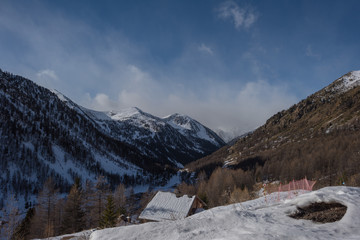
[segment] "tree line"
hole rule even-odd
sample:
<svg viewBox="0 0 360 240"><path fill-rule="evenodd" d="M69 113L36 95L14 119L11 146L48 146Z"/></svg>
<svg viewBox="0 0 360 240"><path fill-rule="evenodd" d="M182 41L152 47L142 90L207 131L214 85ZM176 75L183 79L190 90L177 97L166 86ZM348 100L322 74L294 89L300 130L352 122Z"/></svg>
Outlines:
<svg viewBox="0 0 360 240"><path fill-rule="evenodd" d="M251 194L250 194L253 189L255 182L253 176L250 172L246 172L241 169L236 169L236 170L225 168L218 167L213 171L209 177L208 176L205 171L201 171L197 176L195 183L188 183L184 182L177 186L176 191L177 194L182 195L186 194L189 195L196 195L207 204L207 207L210 208L218 206L225 205L232 203L240 202L248 200L252 198Z"/></svg>
<svg viewBox="0 0 360 240"><path fill-rule="evenodd" d="M122 220L118 216L126 215L127 201L125 185L119 184L112 192L109 184L103 176L99 176L95 183L87 181L83 184L77 178L66 198L64 198L51 178L46 181L42 189L37 196L37 202L36 206L28 208L24 219L20 220L17 208L13 201L9 201L5 209L8 211L5 218L4 225L1 229L1 235L8 239L18 240L23 239L44 238L78 232L87 229L113 227Z"/></svg>

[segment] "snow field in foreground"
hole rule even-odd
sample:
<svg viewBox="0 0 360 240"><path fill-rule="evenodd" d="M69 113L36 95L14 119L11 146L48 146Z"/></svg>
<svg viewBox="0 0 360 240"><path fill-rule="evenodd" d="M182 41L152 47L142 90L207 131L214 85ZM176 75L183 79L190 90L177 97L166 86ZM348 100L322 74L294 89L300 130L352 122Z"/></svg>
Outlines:
<svg viewBox="0 0 360 240"><path fill-rule="evenodd" d="M293 199L286 199L279 202L266 203L264 197L249 201L211 209L181 220L174 221L158 222L99 230L92 233L90 240L133 239L141 240L160 239L231 239L324 239L360 239L360 188L346 187L328 187L319 190L303 194L298 196ZM296 207L303 207L315 202L333 202L335 201L347 206L347 211L344 217L339 221L332 223L321 224L312 222L307 220L297 220L287 216L296 211Z"/></svg>

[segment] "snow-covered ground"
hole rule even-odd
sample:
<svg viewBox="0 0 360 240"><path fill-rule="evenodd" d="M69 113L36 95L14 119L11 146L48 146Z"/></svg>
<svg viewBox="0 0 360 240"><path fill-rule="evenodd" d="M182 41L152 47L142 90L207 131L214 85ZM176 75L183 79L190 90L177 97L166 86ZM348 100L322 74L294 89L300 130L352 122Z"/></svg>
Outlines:
<svg viewBox="0 0 360 240"><path fill-rule="evenodd" d="M141 240L158 239L259 239L344 239L360 239L360 188L344 187L329 187L303 194L288 200L285 195L279 196L283 199L278 202L273 199L277 199L276 192L268 196L245 202L211 209L181 220L161 222L155 222L143 224L99 230L92 233L90 240L133 239ZM307 220L297 220L287 216L296 211L296 207L303 207L315 202L332 202L334 201L339 202L347 206L347 211L344 217L339 221L332 223L321 224L312 222Z"/></svg>
<svg viewBox="0 0 360 240"><path fill-rule="evenodd" d="M45 239L52 240L61 240L65 239L70 240L84 240L88 239L90 235L94 230L93 229L91 230L86 230L81 232L70 234L63 235L54 237L47 238ZM35 240L41 240L39 239L32 239Z"/></svg>

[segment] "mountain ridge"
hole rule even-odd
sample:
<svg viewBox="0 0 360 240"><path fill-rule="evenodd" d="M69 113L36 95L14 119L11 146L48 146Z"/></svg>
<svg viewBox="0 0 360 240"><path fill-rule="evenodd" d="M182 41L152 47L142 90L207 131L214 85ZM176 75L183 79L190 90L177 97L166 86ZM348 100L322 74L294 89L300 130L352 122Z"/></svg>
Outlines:
<svg viewBox="0 0 360 240"><path fill-rule="evenodd" d="M188 150L191 149L200 154L205 154L210 152L206 149L208 145L212 145L217 148L226 144L213 131L191 118L185 115L173 114L166 118L157 117L143 111L136 107L129 108L118 111L111 111L101 112L88 109L81 107L81 110L89 117L99 125L100 125L105 132L112 135L120 140L130 144L140 146L152 142L165 141L170 143L167 150L169 152L175 150L179 146L183 146L188 151L187 155L195 155L191 158L194 159L199 155ZM185 160L187 157L184 152L183 156L184 160L180 161L176 160L174 156L168 159L178 167L182 168L183 164L189 162ZM184 127L184 126L177 124L172 121L174 118L179 119L189 125ZM115 130L115 134L111 133Z"/></svg>

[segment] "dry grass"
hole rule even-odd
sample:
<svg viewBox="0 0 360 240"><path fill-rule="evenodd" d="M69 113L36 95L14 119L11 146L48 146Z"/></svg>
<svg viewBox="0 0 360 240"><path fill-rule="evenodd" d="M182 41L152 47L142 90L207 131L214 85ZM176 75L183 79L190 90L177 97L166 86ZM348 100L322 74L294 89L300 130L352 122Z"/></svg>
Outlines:
<svg viewBox="0 0 360 240"><path fill-rule="evenodd" d="M296 219L301 219L310 220L314 222L321 223L328 223L337 221L341 220L344 215L345 215L347 208L347 207L341 204L336 202L330 203L320 202L322 203L313 203L310 205L306 207L302 208L298 208L296 212L293 214L289 216Z"/></svg>

